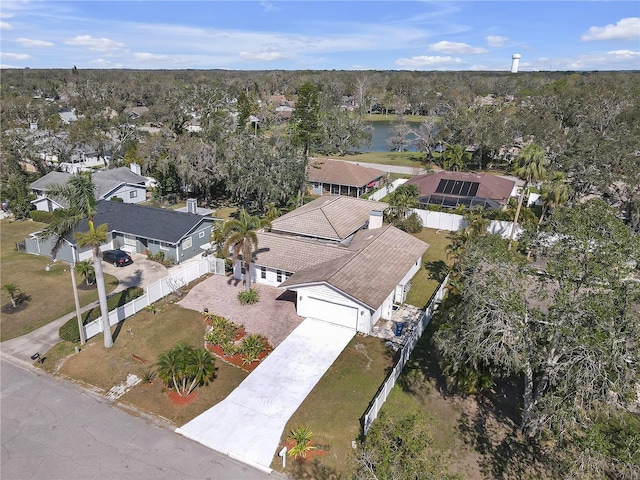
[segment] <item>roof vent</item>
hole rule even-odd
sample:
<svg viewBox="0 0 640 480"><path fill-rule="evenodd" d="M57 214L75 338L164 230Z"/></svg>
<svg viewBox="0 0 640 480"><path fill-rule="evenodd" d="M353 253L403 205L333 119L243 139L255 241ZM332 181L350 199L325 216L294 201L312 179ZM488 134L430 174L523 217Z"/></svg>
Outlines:
<svg viewBox="0 0 640 480"><path fill-rule="evenodd" d="M370 212L370 213L368 225L368 229L374 229L381 228L383 224L383 211L374 210Z"/></svg>
<svg viewBox="0 0 640 480"><path fill-rule="evenodd" d="M188 199L187 200L187 211L190 213L197 214L197 200L194 198L190 198Z"/></svg>

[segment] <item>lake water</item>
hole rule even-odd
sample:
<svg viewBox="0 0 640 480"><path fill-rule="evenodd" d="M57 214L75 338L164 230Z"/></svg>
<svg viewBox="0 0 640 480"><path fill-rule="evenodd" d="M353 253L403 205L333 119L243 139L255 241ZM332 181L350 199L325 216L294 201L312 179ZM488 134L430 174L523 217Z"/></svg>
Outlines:
<svg viewBox="0 0 640 480"><path fill-rule="evenodd" d="M373 127L372 136L372 140L369 147L365 146L355 150L359 152L390 152L389 148L386 142L389 138L393 136L391 129L393 122L390 120L378 120L367 123ZM420 124L416 122L407 122L411 128L417 128ZM415 139L415 135L409 134L407 138L410 141ZM416 149L410 144L407 151L416 151Z"/></svg>

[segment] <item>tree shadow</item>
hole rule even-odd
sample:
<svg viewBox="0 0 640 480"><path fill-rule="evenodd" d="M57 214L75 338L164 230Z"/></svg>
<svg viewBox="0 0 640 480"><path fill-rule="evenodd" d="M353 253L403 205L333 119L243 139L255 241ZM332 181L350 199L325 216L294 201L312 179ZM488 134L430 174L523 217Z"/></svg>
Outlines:
<svg viewBox="0 0 640 480"><path fill-rule="evenodd" d="M293 470L293 478L299 479L306 478L320 480L338 480L345 478L334 468L323 464L316 458L312 460L296 459L287 458L287 460L291 462L291 470Z"/></svg>
<svg viewBox="0 0 640 480"><path fill-rule="evenodd" d="M423 266L429 271L430 275L430 279L434 280L440 283L444 280L449 271L449 266L442 260L437 260L439 261L425 262Z"/></svg>
<svg viewBox="0 0 640 480"><path fill-rule="evenodd" d="M506 402L499 399L496 404L497 395L479 395L476 402L477 408L462 411L458 426L459 430L467 444L471 446L480 456L479 464L485 476L492 479L503 480L518 478L560 478L560 467L551 454L534 441L519 433L517 426L512 420L509 413L504 410Z"/></svg>

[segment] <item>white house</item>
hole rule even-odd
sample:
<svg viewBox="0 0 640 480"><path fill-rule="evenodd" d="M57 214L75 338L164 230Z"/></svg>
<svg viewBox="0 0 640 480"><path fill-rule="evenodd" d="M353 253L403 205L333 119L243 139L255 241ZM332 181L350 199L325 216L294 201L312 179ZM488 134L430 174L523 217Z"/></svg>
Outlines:
<svg viewBox="0 0 640 480"><path fill-rule="evenodd" d="M368 334L379 319L391 319L394 303L403 303L412 278L421 266L422 256L428 247L426 243L390 225L382 225L382 213L388 204L344 196L324 196L273 221L271 232L258 232L258 248L254 255L250 273L252 281L285 288L296 293L296 306L298 315L320 319ZM246 274L239 261L234 268L235 279L242 279Z"/></svg>
<svg viewBox="0 0 640 480"><path fill-rule="evenodd" d="M92 177L95 188L96 200L109 200L116 196L126 203L140 203L146 199L146 178L125 167L97 171ZM65 207L60 202L47 196L47 189L56 184L65 184L72 175L65 172L51 172L29 185L38 198L31 202L37 210L50 211Z"/></svg>

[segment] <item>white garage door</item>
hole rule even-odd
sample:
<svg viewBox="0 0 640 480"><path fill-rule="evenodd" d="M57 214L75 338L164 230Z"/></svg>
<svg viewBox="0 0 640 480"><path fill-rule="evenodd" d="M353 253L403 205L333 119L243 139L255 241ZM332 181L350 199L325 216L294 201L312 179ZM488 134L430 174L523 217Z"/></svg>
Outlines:
<svg viewBox="0 0 640 480"><path fill-rule="evenodd" d="M358 309L354 307L338 304L312 297L308 297L310 311L312 312L311 316L318 319L357 330Z"/></svg>

